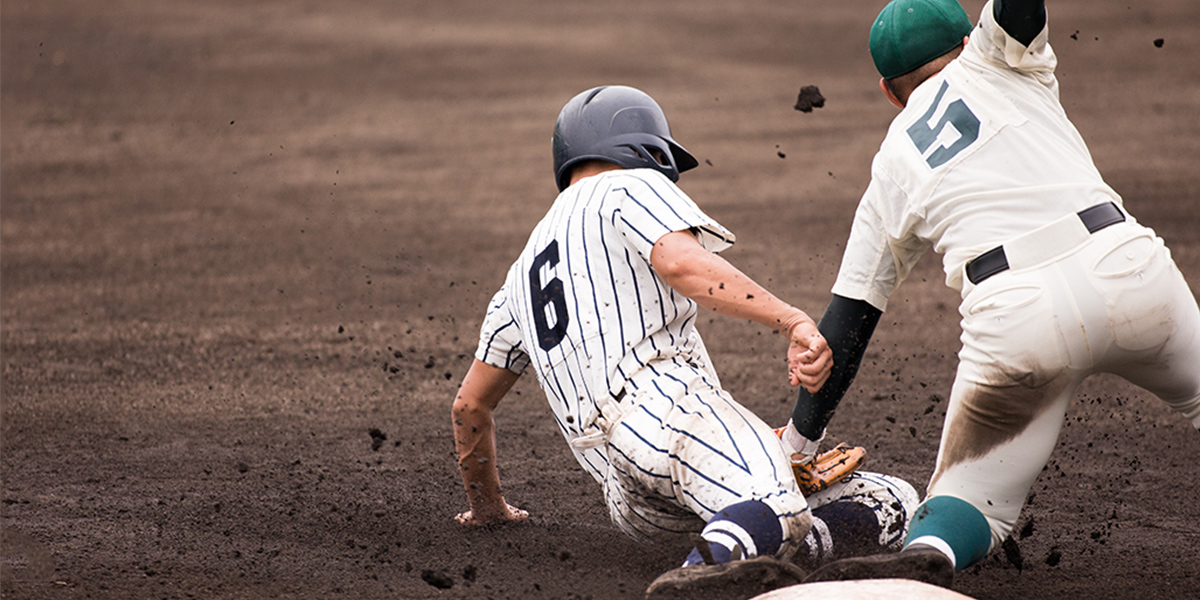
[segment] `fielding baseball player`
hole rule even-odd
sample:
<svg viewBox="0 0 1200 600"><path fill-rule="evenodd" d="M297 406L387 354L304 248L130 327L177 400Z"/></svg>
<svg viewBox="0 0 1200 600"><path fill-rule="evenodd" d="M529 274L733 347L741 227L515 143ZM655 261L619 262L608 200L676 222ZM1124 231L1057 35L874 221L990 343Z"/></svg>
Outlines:
<svg viewBox="0 0 1200 600"><path fill-rule="evenodd" d="M961 292L962 347L937 459L925 500L913 516L903 552L834 562L814 573L811 580L907 577L950 586L954 573L978 562L1010 534L1030 488L1052 453L1071 395L1085 377L1098 372L1114 373L1153 393L1200 428L1200 309L1161 239L1127 213L1119 196L1100 178L1086 146L1060 104L1042 0L996 0L985 5L976 28L955 0L893 0L883 9L870 30L870 49L886 96L901 109L873 161L871 181L859 204L831 300L819 326L835 353L833 375L817 395L803 390L783 439L796 451L817 442L853 376L888 298L927 249L942 254L947 286Z"/></svg>
<svg viewBox="0 0 1200 600"><path fill-rule="evenodd" d="M612 520L624 533L644 542L701 531L686 565L752 563L737 558L790 557L798 549L815 559L838 552L839 539L853 546L849 534L869 532L869 552L899 545L907 515L919 498L904 480L861 471L806 500L798 487L788 456L773 430L723 391L695 324L698 304L732 317L750 319L782 333L790 342L787 353L791 383L816 392L829 376L831 354L815 323L802 311L778 299L714 253L732 245L735 236L712 219L675 185L680 172L698 166L695 158L671 138L665 115L651 97L631 87L612 86L593 88L570 99L559 115L553 135L554 171L560 194L531 236L487 309L475 358L453 404L452 415L458 459L471 510L455 517L466 525L524 520L529 514L506 503L498 479L493 411L527 366L531 367L546 395L554 420L582 466L602 484Z"/></svg>

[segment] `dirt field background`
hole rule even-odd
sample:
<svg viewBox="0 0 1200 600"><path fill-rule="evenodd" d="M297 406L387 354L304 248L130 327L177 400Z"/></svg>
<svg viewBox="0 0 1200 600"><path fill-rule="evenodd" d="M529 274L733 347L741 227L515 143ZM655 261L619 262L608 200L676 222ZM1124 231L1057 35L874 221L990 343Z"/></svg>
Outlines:
<svg viewBox="0 0 1200 600"><path fill-rule="evenodd" d="M869 162L895 110L879 95L865 40L868 24L884 0L728 2L383 1L7 0L0 9L0 291L2 326L2 555L0 591L4 598L639 598L649 580L678 564L687 548L640 548L610 526L598 486L574 464L530 375L498 413L501 472L510 501L533 513L527 524L466 532L450 519L466 505L454 464L448 405L472 355L483 307L554 193L548 141L558 108L577 91L608 82L639 86L662 102L677 137L703 164L680 182L701 205L740 237L725 257L813 315L822 313ZM1200 435L1150 396L1114 378L1087 381L1009 547L958 576L957 590L979 598L1193 598L1200 594ZM1062 98L1102 169L1134 215L1164 236L1194 289L1200 288L1200 3L1190 0L1136 2L1051 1L1051 40L1059 55ZM870 448L872 466L923 486L931 472L958 344L956 297L943 288L938 256L929 256L892 300L853 390L832 424L830 436ZM708 315L700 326L727 388L770 423L784 422L793 402L783 371L781 341L755 325ZM818 85L828 104L806 115L791 108L801 85ZM968 0L973 21L983 2Z"/></svg>

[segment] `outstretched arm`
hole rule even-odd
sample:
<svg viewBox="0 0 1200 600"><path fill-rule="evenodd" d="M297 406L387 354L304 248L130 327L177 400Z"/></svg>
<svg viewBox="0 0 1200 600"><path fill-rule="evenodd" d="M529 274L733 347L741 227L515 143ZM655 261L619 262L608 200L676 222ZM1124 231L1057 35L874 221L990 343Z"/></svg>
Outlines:
<svg viewBox="0 0 1200 600"><path fill-rule="evenodd" d="M824 387L815 393L802 389L792 415L792 424L797 431L810 441L820 440L839 403L853 381L871 337L882 312L867 302L834 295L829 304L818 326L821 333L826 337L833 353L833 368L829 379Z"/></svg>
<svg viewBox="0 0 1200 600"><path fill-rule="evenodd" d="M790 383L814 392L819 390L829 376L832 365L832 352L812 319L801 310L779 299L720 257L704 248L690 231L677 231L661 237L651 252L651 265L663 280L675 290L709 309L732 317L749 319L780 332L789 339L788 359Z"/></svg>
<svg viewBox="0 0 1200 600"><path fill-rule="evenodd" d="M495 430L493 416L494 409L519 378L519 374L475 360L464 378L452 407L452 417L459 467L471 509L456 516L457 521L466 525L486 524L524 520L529 514L508 504L501 493L496 458Z"/></svg>

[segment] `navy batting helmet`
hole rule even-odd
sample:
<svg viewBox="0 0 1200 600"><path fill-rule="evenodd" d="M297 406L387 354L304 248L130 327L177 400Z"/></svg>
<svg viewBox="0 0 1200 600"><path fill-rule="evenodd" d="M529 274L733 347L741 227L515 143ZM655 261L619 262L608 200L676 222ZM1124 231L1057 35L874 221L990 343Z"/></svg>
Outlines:
<svg viewBox="0 0 1200 600"><path fill-rule="evenodd" d="M565 105L556 122L552 141L555 174L559 192L568 187L570 168L581 161L598 160L613 163L624 168L650 168L659 171L675 183L681 172L698 166L697 160L671 137L666 117L657 103L642 91L627 86L601 86L579 93Z"/></svg>

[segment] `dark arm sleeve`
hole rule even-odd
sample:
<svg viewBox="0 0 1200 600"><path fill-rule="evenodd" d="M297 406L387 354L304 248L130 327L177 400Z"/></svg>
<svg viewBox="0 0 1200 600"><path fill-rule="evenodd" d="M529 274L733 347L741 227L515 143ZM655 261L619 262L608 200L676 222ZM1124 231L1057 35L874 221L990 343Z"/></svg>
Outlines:
<svg viewBox="0 0 1200 600"><path fill-rule="evenodd" d="M1018 41L1027 46L1035 39L1045 26L1047 20L1044 0L994 0L993 11L996 21L1005 32Z"/></svg>
<svg viewBox="0 0 1200 600"><path fill-rule="evenodd" d="M845 393L853 381L882 312L867 302L834 295L817 327L832 348L834 364L830 377L816 394L811 394L802 388L792 414L793 424L800 433L811 440L819 439Z"/></svg>

